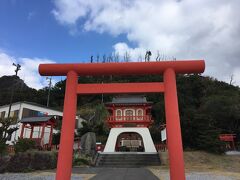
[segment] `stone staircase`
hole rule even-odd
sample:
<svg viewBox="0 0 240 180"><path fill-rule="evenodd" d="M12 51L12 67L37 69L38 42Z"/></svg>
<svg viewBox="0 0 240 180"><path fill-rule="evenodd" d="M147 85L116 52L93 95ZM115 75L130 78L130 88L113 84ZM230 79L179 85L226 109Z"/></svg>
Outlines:
<svg viewBox="0 0 240 180"><path fill-rule="evenodd" d="M110 154L104 153L99 153L97 158L95 162L97 162L94 164L98 167L117 167L121 168L134 167L156 166L160 165L161 164L159 156L157 153L127 153L123 152L125 153L114 153Z"/></svg>

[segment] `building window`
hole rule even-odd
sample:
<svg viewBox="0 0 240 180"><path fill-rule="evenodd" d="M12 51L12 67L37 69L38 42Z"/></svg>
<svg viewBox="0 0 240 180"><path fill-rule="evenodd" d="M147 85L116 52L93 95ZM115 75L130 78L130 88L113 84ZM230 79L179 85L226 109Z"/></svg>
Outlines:
<svg viewBox="0 0 240 180"><path fill-rule="evenodd" d="M4 111L0 113L0 118L4 118L5 116L5 111Z"/></svg>
<svg viewBox="0 0 240 180"><path fill-rule="evenodd" d="M125 112L126 120L133 120L133 113L134 115L133 110L126 110Z"/></svg>
<svg viewBox="0 0 240 180"><path fill-rule="evenodd" d="M19 110L15 110L13 116L14 118L18 118Z"/></svg>
<svg viewBox="0 0 240 180"><path fill-rule="evenodd" d="M137 120L143 120L143 110L142 109L138 109L137 112Z"/></svg>
<svg viewBox="0 0 240 180"><path fill-rule="evenodd" d="M122 120L122 111L119 109L117 109L116 112L116 120Z"/></svg>
<svg viewBox="0 0 240 180"><path fill-rule="evenodd" d="M38 117L47 116L47 113L42 112L29 109L25 108L23 108L23 111L22 118L31 117Z"/></svg>
<svg viewBox="0 0 240 180"><path fill-rule="evenodd" d="M19 110L14 110L16 111L11 111L10 113L10 117L15 118L19 117L18 116Z"/></svg>

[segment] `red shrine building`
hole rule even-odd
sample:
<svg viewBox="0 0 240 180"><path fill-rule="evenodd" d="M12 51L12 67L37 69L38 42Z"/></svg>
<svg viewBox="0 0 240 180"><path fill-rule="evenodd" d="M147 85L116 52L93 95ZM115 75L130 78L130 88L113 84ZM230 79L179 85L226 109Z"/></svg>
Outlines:
<svg viewBox="0 0 240 180"><path fill-rule="evenodd" d="M20 138L28 138L33 140L36 142L36 146L40 149L44 148L49 149L51 149L52 143L52 137L54 128L56 124L56 120L54 116L45 116L41 117L32 117L24 118L20 121L22 124ZM26 130L30 130L30 132L29 136L24 135ZM45 133L48 128L48 133L47 135L49 136L46 137ZM37 128L37 132L36 130Z"/></svg>
<svg viewBox="0 0 240 180"><path fill-rule="evenodd" d="M153 141L148 128L153 122L151 114L152 102L148 102L144 96L138 95L121 96L113 98L112 102L107 103L105 104L109 112L109 116L107 120L108 125L111 129L109 135L104 151L105 153L122 152L144 152L153 153L157 152L154 145Z"/></svg>

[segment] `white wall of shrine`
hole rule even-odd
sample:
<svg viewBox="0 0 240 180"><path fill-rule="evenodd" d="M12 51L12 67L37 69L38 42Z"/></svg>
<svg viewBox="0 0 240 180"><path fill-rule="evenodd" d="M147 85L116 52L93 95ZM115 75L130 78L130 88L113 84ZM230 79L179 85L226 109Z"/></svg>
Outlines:
<svg viewBox="0 0 240 180"><path fill-rule="evenodd" d="M144 146L146 154L147 153L155 153L157 152L153 142L152 138L150 134L150 132L148 128L138 128L140 127L134 128L127 127L125 128L113 128L111 129L104 149L104 153L111 153L115 152L115 147L117 140L118 136L122 133L127 132L133 132L137 133L142 136Z"/></svg>

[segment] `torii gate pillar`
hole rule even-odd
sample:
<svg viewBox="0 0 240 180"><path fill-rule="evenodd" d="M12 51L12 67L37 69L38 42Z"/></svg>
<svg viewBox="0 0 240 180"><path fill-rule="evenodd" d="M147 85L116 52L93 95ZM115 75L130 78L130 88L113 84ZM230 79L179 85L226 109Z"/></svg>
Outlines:
<svg viewBox="0 0 240 180"><path fill-rule="evenodd" d="M72 164L73 150L74 138L75 120L76 116L77 98L77 90L78 78L77 73L73 71L69 71L67 74L66 88L65 92L64 105L63 116L61 133L60 144L57 167L56 178L58 180L70 180L71 178Z"/></svg>
<svg viewBox="0 0 240 180"><path fill-rule="evenodd" d="M167 69L164 73L164 81L165 93L164 97L165 103L166 127L167 133L167 141L169 157L170 171L170 179L177 180L183 180L185 179L184 166L183 151L182 144L181 132L180 123L179 112L177 95L176 80L176 75L173 69Z"/></svg>

